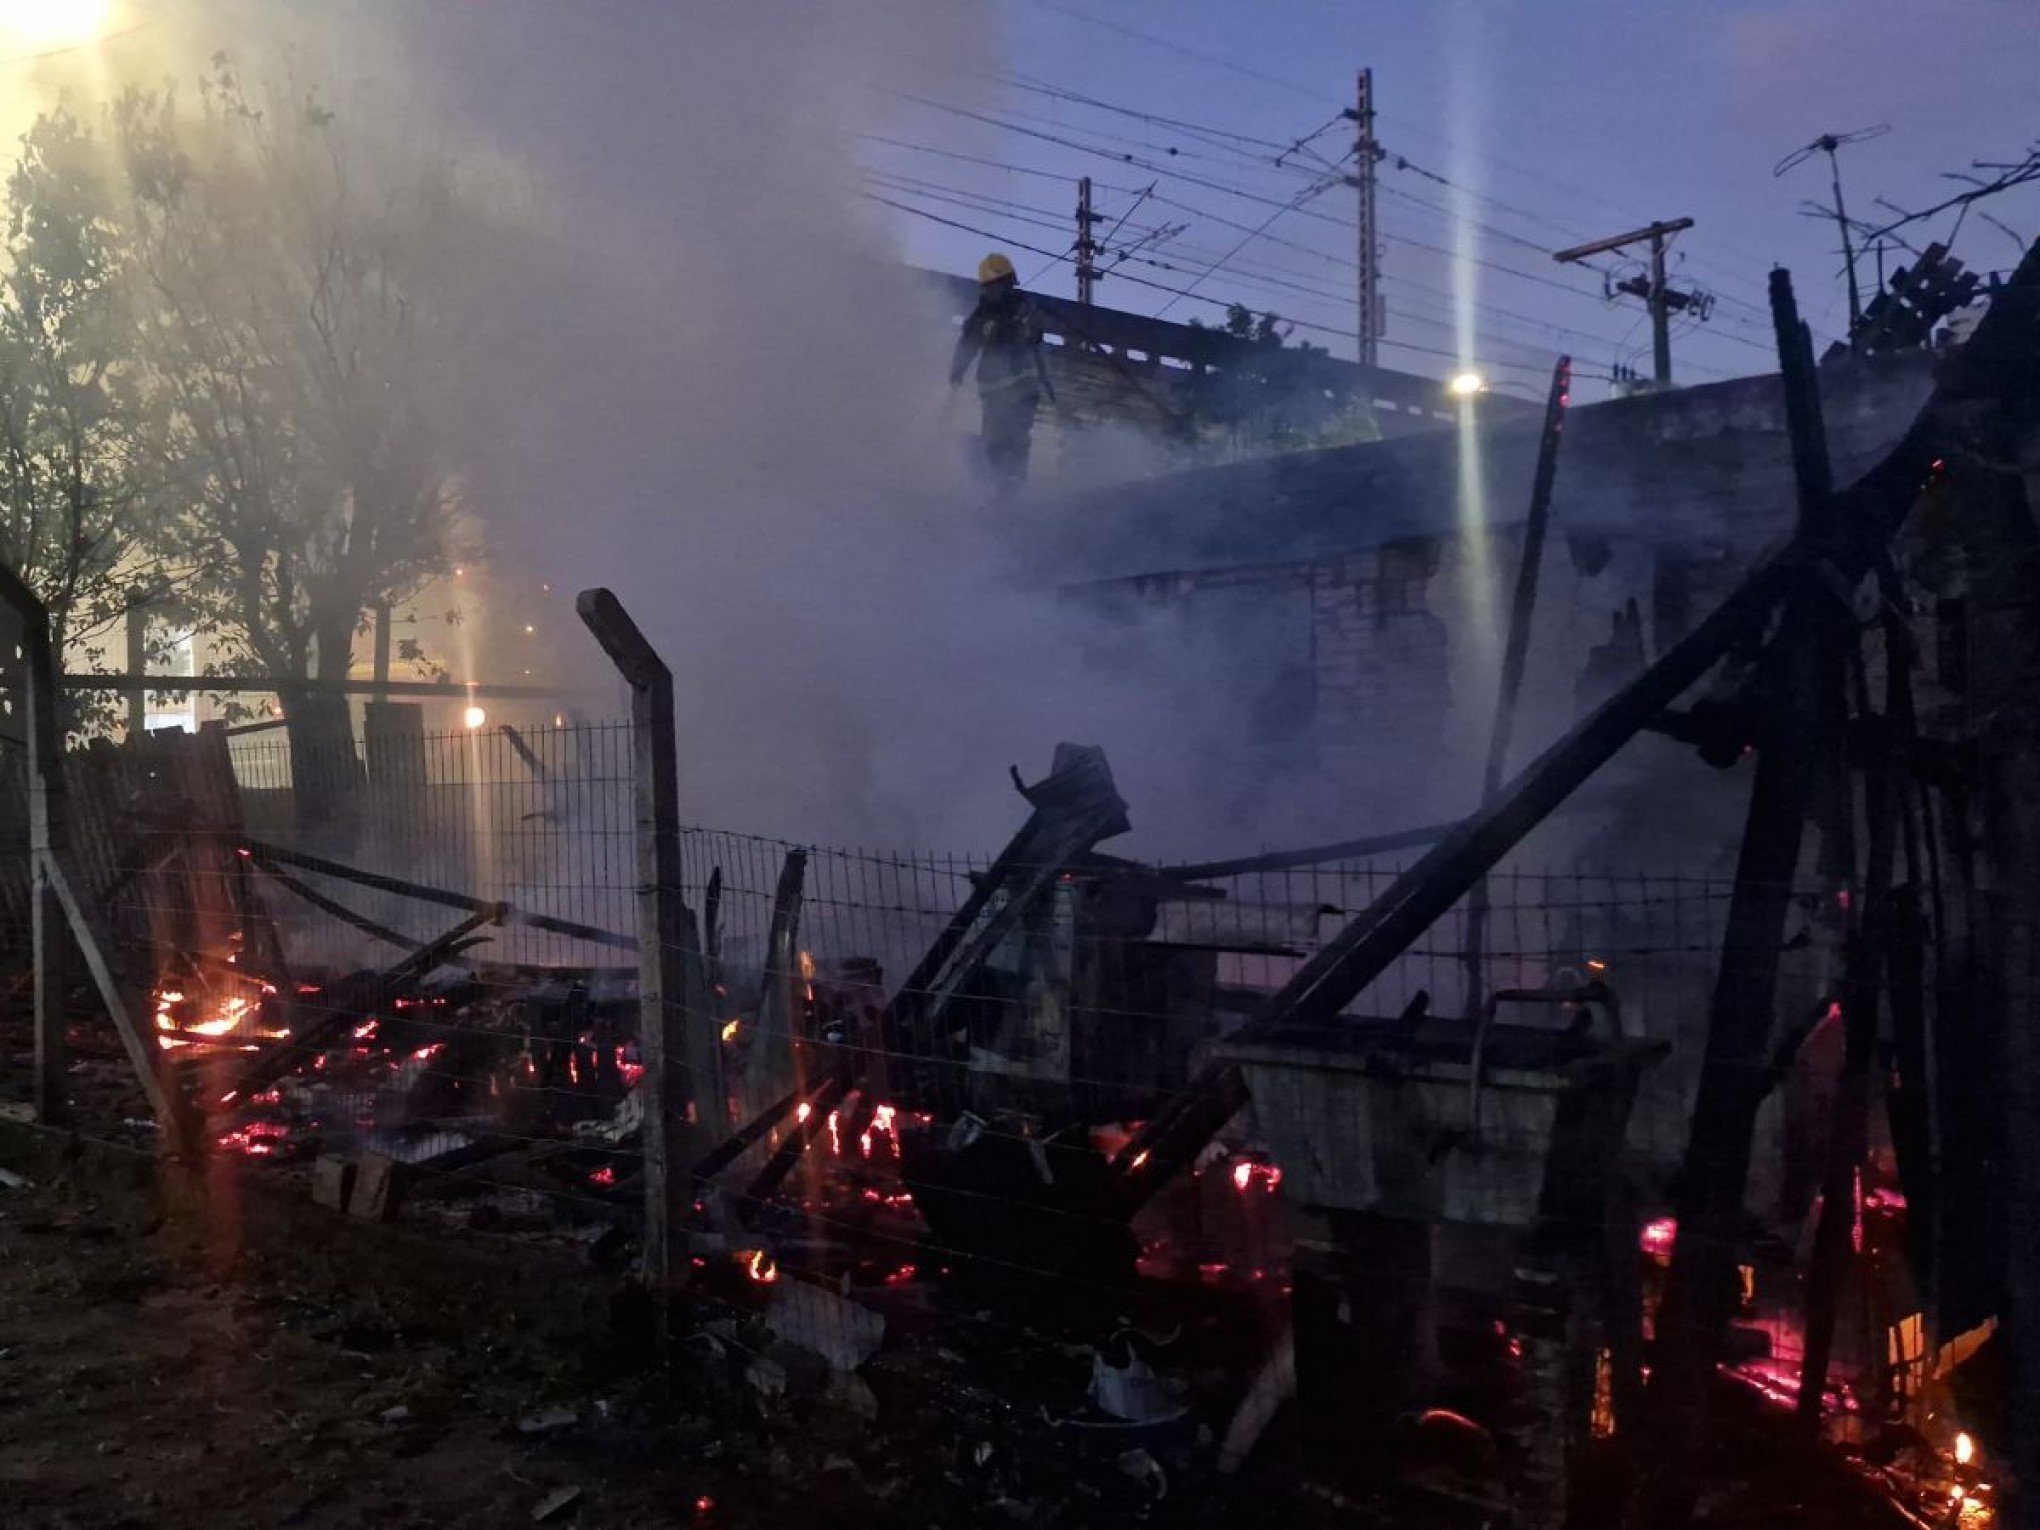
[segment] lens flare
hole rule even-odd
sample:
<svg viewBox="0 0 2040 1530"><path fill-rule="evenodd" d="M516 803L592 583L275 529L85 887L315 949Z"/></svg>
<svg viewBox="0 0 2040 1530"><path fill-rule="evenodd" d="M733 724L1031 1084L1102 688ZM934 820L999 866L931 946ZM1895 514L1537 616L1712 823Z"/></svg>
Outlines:
<svg viewBox="0 0 2040 1530"><path fill-rule="evenodd" d="M112 0L0 0L0 45L28 50L48 50L82 45L94 41L105 32L112 10Z"/></svg>

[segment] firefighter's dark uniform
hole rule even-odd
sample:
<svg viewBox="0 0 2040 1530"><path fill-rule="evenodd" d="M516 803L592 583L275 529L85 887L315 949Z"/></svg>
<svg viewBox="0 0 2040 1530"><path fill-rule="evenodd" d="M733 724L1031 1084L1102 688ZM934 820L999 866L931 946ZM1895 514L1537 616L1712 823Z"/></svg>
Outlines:
<svg viewBox="0 0 2040 1530"><path fill-rule="evenodd" d="M959 384L975 359L977 363L985 460L994 478L1005 488L1016 487L1026 480L1032 428L1046 382L1039 352L1043 327L1033 305L1017 287L1008 285L1003 292L985 294L965 321L955 349L950 376L951 385Z"/></svg>

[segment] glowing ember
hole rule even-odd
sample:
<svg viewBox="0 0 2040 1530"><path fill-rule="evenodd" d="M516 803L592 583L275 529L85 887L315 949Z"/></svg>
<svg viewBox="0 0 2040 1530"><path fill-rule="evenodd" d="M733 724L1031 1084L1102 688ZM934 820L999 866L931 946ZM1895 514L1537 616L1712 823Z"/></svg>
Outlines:
<svg viewBox="0 0 2040 1530"><path fill-rule="evenodd" d="M776 1264L765 1250L752 1251L745 1268L750 1279L757 1283L766 1284L775 1283L779 1278L779 1272Z"/></svg>
<svg viewBox="0 0 2040 1530"><path fill-rule="evenodd" d="M442 1041L429 1044L418 1049L412 1054L413 1060L420 1062L428 1062L445 1050L446 1043Z"/></svg>
<svg viewBox="0 0 2040 1530"><path fill-rule="evenodd" d="M617 1173L614 1165L605 1164L589 1174L588 1179L591 1184L604 1187L614 1186L617 1181Z"/></svg>
<svg viewBox="0 0 2040 1530"><path fill-rule="evenodd" d="M1271 1193L1280 1186L1283 1171L1276 1165L1243 1160L1233 1166L1232 1179L1237 1191L1244 1195L1256 1180L1260 1181L1265 1192Z"/></svg>
<svg viewBox="0 0 2040 1530"><path fill-rule="evenodd" d="M805 981L812 981L816 973L816 965L812 954L807 951L801 951L798 956L799 969L801 978Z"/></svg>
<svg viewBox="0 0 2040 1530"><path fill-rule="evenodd" d="M797 1123L805 1123L809 1118L812 1112L812 1105L806 1101L800 1103L796 1110L795 1115Z"/></svg>
<svg viewBox="0 0 2040 1530"><path fill-rule="evenodd" d="M1645 1223L1641 1231L1639 1242L1641 1250L1655 1259L1662 1261L1670 1259L1675 1244L1678 1230L1676 1219L1669 1217L1661 1217Z"/></svg>
<svg viewBox="0 0 2040 1530"><path fill-rule="evenodd" d="M1954 1451L1957 1463L1965 1466L1971 1464L1977 1454L1974 1439L1965 1432L1959 1432L1956 1437Z"/></svg>
<svg viewBox="0 0 2040 1530"><path fill-rule="evenodd" d="M165 1051L226 1037L240 1031L252 1007L252 1001L245 997L235 997L224 1001L218 1014L208 1019L180 1023L172 1012L176 1006L185 1002L186 995L176 990L161 990L156 995L155 1027L159 1033L157 1045Z"/></svg>
<svg viewBox="0 0 2040 1530"><path fill-rule="evenodd" d="M740 1030L740 1021L736 1018L732 1018L725 1023L721 1029L721 1040L725 1043L729 1043L736 1038Z"/></svg>
<svg viewBox="0 0 2040 1530"><path fill-rule="evenodd" d="M288 1144L292 1130L282 1123L257 1121L249 1123L215 1139L219 1147L253 1157L273 1156Z"/></svg>
<svg viewBox="0 0 2040 1530"><path fill-rule="evenodd" d="M872 1157L875 1135L890 1136L895 1156L899 1153L899 1141L896 1123L896 1111L893 1106L880 1104L875 1106L872 1120L860 1136L859 1143L861 1154L867 1158Z"/></svg>
<svg viewBox="0 0 2040 1530"><path fill-rule="evenodd" d="M379 1025L378 1020L372 1017L353 1029L352 1038L358 1041L365 1041L375 1038Z"/></svg>
<svg viewBox="0 0 2040 1530"><path fill-rule="evenodd" d="M642 1078L646 1070L643 1064L629 1057L627 1046L620 1045L615 1048L615 1061L618 1072L627 1087L634 1088Z"/></svg>

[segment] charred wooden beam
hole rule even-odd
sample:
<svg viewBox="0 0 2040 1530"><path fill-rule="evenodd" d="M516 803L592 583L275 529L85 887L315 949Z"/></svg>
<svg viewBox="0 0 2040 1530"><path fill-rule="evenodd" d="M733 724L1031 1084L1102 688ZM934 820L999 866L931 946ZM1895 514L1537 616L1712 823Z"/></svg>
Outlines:
<svg viewBox="0 0 2040 1530"><path fill-rule="evenodd" d="M692 1173L697 1182L713 1179L794 1112L810 1092L804 1088L795 1088L776 1101L735 1132L720 1145L695 1163Z"/></svg>
<svg viewBox="0 0 2040 1530"><path fill-rule="evenodd" d="M532 749L519 730L508 723L499 725L499 731L513 751L537 781L544 782L550 780L550 770Z"/></svg>
<svg viewBox="0 0 2040 1530"><path fill-rule="evenodd" d="M1376 855L1438 842L1460 825L1456 823L1440 823L1289 851L1272 852L1231 859L1162 867L1169 876L1194 881L1270 872Z"/></svg>
<svg viewBox="0 0 2040 1530"><path fill-rule="evenodd" d="M487 899L366 870L320 856L242 836L236 842L266 868L276 865L291 866L378 890L445 907L473 912L499 908L508 909L500 920L616 949L637 950L637 939L621 933L550 916L530 913Z"/></svg>
<svg viewBox="0 0 2040 1530"><path fill-rule="evenodd" d="M375 939L407 949L414 945L413 938L374 920L319 892L308 884L276 866L258 863L263 875L310 906Z"/></svg>
<svg viewBox="0 0 2040 1530"><path fill-rule="evenodd" d="M851 1081L847 1066L838 1066L805 1097L807 1112L742 1193L742 1201L751 1206L761 1205L772 1196L827 1124L829 1116L841 1103L849 1089Z"/></svg>
<svg viewBox="0 0 2040 1530"><path fill-rule="evenodd" d="M750 1058L762 1071L761 1083L769 1090L799 1077L798 1038L795 1017L801 1012L795 1000L799 931L807 852L797 847L788 850L777 882L765 947L761 992L757 1015L757 1039Z"/></svg>
<svg viewBox="0 0 2040 1530"><path fill-rule="evenodd" d="M1811 554L1791 588L1777 634L1764 655L1774 691L1793 726L1768 729L1757 763L1708 1019L1706 1047L1674 1204L1680 1228L1657 1334L1648 1394L1650 1447L1630 1513L1635 1526L1681 1526L1692 1513L1704 1413L1734 1301L1734 1270L1757 1111L1766 1091L1765 1066L1774 1026L1780 950L1794 897L1805 828L1823 784L1832 784L1843 744L1844 665L1855 624L1845 596L1853 586L1833 563L1841 539L1809 331L1800 319L1787 272L1773 270L1770 287L1799 505L1796 541Z"/></svg>
<svg viewBox="0 0 2040 1530"><path fill-rule="evenodd" d="M1501 792L1526 663L1565 415L1569 402L1571 357L1561 356L1555 365L1548 395L1512 603L1482 788L1482 805L1491 804ZM1468 977L1464 1011L1470 1016L1478 1011L1484 986L1484 947L1488 898L1488 878L1476 879L1468 897L1464 961Z"/></svg>
<svg viewBox="0 0 2040 1530"><path fill-rule="evenodd" d="M215 1104L222 1105L260 1093L291 1068L344 1033L365 1014L408 995L424 977L459 954L482 927L501 923L508 906L496 903L474 913L430 941L418 945L356 992L329 995L330 1001L312 1021L296 1030L289 1040L255 1057Z"/></svg>
<svg viewBox="0 0 2040 1530"><path fill-rule="evenodd" d="M1714 612L1664 655L1524 769L1497 800L1458 825L1309 961L1250 1020L1241 1035L1254 1037L1335 1015L1558 805L1635 734L1726 654L1769 620L1790 567L1782 556L1764 561ZM1246 1100L1245 1087L1235 1065L1211 1062L1123 1148L1114 1162L1128 1203L1137 1206L1184 1166Z"/></svg>
<svg viewBox="0 0 2040 1530"><path fill-rule="evenodd" d="M963 1097L957 1075L966 1051L942 1026L944 1012L962 986L1018 924L1029 905L1077 859L1101 840L1127 829L1126 805L1118 794L1102 750L1065 743L1057 744L1050 776L1030 787L1014 781L1034 810L886 1006L879 1028L889 1067L899 1070L890 1079L895 1103L945 1113Z"/></svg>
<svg viewBox="0 0 2040 1530"><path fill-rule="evenodd" d="M1834 541L1819 547L1800 535L1754 568L1711 615L1517 775L1494 804L1455 827L1315 957L1248 1023L1253 1031L1277 1030L1292 1019L1333 1016L1595 771L1733 648L1768 625L1779 603L1808 567L1821 567L1850 585L1883 555L1942 454L1965 433L1964 413L1981 399L2040 396L2040 245L2034 246L1966 345L1945 365L1926 408L1884 458L1833 498ZM1216 1063L1203 1069L1113 1160L1128 1204L1137 1206L1187 1162L1246 1098L1236 1068Z"/></svg>

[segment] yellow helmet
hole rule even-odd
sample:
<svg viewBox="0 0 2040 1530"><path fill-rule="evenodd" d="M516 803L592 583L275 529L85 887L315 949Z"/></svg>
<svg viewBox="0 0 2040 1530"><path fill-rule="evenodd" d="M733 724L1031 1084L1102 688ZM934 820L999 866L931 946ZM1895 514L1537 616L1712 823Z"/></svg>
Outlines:
<svg viewBox="0 0 2040 1530"><path fill-rule="evenodd" d="M995 252L989 254L979 263L977 275L980 285L988 285L1002 279L1014 279L1016 275L1012 261L1003 253Z"/></svg>

